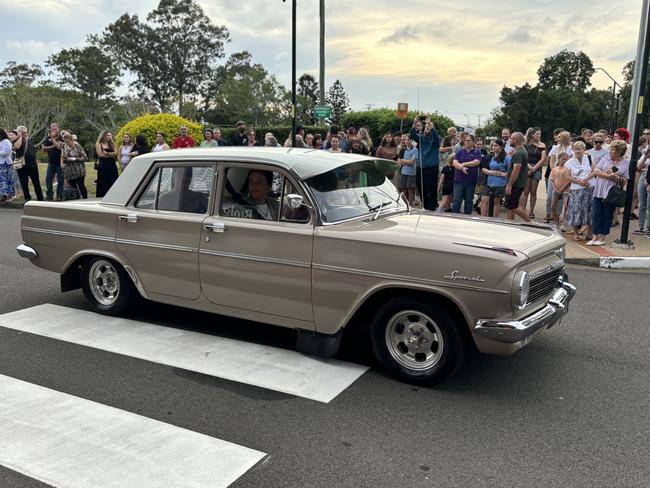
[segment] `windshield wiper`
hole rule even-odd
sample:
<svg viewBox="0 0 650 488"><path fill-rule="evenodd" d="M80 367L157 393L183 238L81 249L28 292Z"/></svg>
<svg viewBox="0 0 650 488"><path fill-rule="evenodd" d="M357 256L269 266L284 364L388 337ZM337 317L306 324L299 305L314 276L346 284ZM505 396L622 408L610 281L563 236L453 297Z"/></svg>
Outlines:
<svg viewBox="0 0 650 488"><path fill-rule="evenodd" d="M376 212L372 219L373 221L377 219L381 211L385 205L388 205L396 202L391 200L392 201L385 201L380 204L376 206L370 207L369 205L369 211L372 212Z"/></svg>

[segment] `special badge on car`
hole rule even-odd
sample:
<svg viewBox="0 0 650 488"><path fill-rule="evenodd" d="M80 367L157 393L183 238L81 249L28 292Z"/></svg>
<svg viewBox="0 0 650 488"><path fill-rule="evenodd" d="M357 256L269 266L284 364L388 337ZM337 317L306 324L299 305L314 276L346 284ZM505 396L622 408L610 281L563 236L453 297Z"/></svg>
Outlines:
<svg viewBox="0 0 650 488"><path fill-rule="evenodd" d="M480 275L474 276L470 276L462 275L458 270L454 270L448 275L444 276L445 279L453 281L460 280L476 282L486 282Z"/></svg>

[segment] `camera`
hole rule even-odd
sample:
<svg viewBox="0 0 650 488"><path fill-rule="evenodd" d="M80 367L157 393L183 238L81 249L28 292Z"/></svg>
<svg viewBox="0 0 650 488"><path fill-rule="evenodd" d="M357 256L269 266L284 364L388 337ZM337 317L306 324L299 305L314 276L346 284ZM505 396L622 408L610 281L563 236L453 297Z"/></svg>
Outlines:
<svg viewBox="0 0 650 488"><path fill-rule="evenodd" d="M426 118L426 116L424 115L419 115L418 118L421 122L425 122Z"/></svg>

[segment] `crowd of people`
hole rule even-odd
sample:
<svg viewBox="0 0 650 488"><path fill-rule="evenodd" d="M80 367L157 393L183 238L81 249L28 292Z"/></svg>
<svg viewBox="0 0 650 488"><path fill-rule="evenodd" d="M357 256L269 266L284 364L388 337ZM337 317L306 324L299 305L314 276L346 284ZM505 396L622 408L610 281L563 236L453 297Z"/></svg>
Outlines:
<svg viewBox="0 0 650 488"><path fill-rule="evenodd" d="M442 138L430 118L422 116L415 119L410 129L402 133L385 133L376 146L367 128L348 127L345 131L332 124L325 134L307 133L299 125L295 137L295 147L361 154L395 161L399 168L391 178L410 204L429 210L499 217L503 206L508 219L534 220L539 186L543 179L546 189L545 222L553 222L563 231L572 233L575 241L585 240L587 245L602 246L612 226L618 225L621 189L628 184L631 146L629 130L622 128L610 135L604 130L583 129L578 136L558 127L553 134L553 143L550 149L542 141L540 128L530 128L524 133L502 129L501 136L484 140L451 126ZM38 200L65 200L89 197L85 186L87 154L71 131L63 130L54 122L40 148L47 154L46 189L45 196L40 185L37 161L37 150L23 125L11 131L0 129L0 202L11 200L21 191L26 201L31 199L29 181ZM118 168L123 171L134 157L146 153L193 147L245 146L290 147L293 139L290 135L282 144L273 133L267 132L259 143L255 129L247 129L245 121L239 121L231 139L225 140L219 128L205 128L199 145L183 125L169 145L166 133L157 132L155 144L150 149L143 134L123 134L121 141L115 141L110 131L102 131L95 144L94 151L96 171L95 196L103 197L118 178ZM638 219L639 226L632 232L650 237L650 179L647 172L650 161L650 130L644 130L640 142L633 205L633 218Z"/></svg>

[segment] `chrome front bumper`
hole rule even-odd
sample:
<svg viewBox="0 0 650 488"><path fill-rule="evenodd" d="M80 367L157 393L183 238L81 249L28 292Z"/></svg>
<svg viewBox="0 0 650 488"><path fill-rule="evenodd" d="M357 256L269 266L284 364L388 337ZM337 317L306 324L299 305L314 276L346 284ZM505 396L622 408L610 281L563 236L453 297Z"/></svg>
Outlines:
<svg viewBox="0 0 650 488"><path fill-rule="evenodd" d="M514 320L508 319L479 319L474 327L475 334L498 342L512 344L525 341L542 328L550 328L562 319L568 312L569 303L576 293L576 287L561 278L555 291L544 308L526 317Z"/></svg>
<svg viewBox="0 0 650 488"><path fill-rule="evenodd" d="M17 246L16 250L19 255L24 258L31 259L29 260L36 258L38 255L36 251L32 248L24 244L19 244L21 245Z"/></svg>

